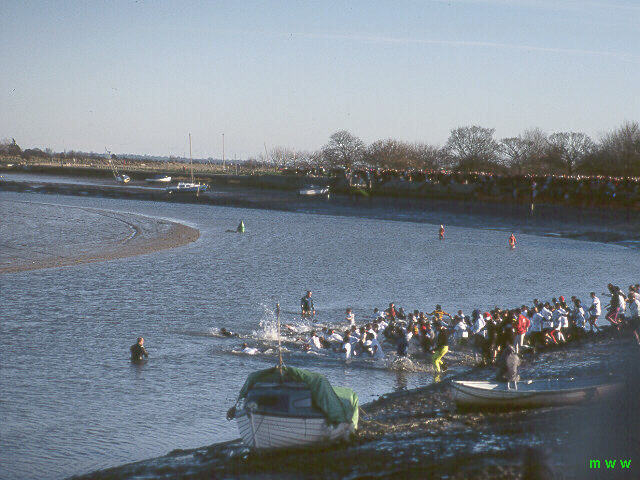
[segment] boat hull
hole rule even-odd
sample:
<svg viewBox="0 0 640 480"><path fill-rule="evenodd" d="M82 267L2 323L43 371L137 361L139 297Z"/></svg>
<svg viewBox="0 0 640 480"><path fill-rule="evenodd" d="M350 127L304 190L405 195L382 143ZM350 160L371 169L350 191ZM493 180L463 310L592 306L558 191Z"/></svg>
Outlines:
<svg viewBox="0 0 640 480"><path fill-rule="evenodd" d="M342 440L347 439L354 430L353 425L346 423L342 423L335 426L328 425L323 417L315 417L311 418L278 416L246 411L239 414L236 419L237 424L240 435L247 446L260 449L273 448L295 447Z"/></svg>
<svg viewBox="0 0 640 480"><path fill-rule="evenodd" d="M621 384L617 383L587 385L583 386L578 385L574 386L564 385L564 388L544 388L549 386L549 382L544 383L534 382L518 382L518 390L506 388L506 383L478 382L452 381L454 400L459 406L469 408L534 408L575 404L598 399L614 393L620 389Z"/></svg>
<svg viewBox="0 0 640 480"><path fill-rule="evenodd" d="M167 176L165 177L157 177L144 179L147 183L156 184L167 184L171 182L172 178L173 177Z"/></svg>
<svg viewBox="0 0 640 480"><path fill-rule="evenodd" d="M328 195L329 193L329 188L306 188L299 190L298 194L301 196L319 196Z"/></svg>

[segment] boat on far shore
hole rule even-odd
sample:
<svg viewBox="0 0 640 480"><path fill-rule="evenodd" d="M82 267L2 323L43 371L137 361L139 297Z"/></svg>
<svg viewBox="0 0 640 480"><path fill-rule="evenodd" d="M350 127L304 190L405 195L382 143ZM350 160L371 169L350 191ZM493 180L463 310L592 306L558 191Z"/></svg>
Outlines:
<svg viewBox="0 0 640 480"><path fill-rule="evenodd" d="M178 194L189 194L194 193L197 195L208 190L209 186L206 184L199 183L194 181L193 170L193 166L191 146L191 133L189 133L189 148L190 170L190 182L179 182L177 185L169 186L166 189L167 194L171 196Z"/></svg>
<svg viewBox="0 0 640 480"><path fill-rule="evenodd" d="M591 378L569 378L567 379L547 379L519 381L516 388L509 388L506 382L476 381L451 381L453 397L458 406L469 408L499 408L504 409L533 408L568 405L597 400L615 393L621 389L622 383L615 379Z"/></svg>
<svg viewBox="0 0 640 480"><path fill-rule="evenodd" d="M156 184L158 183L163 184L167 184L171 182L172 178L171 176L167 175L160 174L153 177L147 178L144 180L148 183Z"/></svg>
<svg viewBox="0 0 640 480"><path fill-rule="evenodd" d="M167 194L188 193L197 193L204 192L208 190L208 185L199 183L189 182L180 182L176 185L170 186L166 188Z"/></svg>
<svg viewBox="0 0 640 480"><path fill-rule="evenodd" d="M299 190L298 194L301 196L322 196L324 195L329 196L330 191L329 187L318 186L314 185L306 185Z"/></svg>

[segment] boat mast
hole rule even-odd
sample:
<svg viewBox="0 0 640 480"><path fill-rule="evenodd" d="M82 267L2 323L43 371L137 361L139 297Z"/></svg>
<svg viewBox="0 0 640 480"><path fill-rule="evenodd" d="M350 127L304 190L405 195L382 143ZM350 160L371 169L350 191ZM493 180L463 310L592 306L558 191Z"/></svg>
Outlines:
<svg viewBox="0 0 640 480"><path fill-rule="evenodd" d="M193 171L192 158L191 136L191 133L189 133L189 143L190 167L191 183L194 183Z"/></svg>

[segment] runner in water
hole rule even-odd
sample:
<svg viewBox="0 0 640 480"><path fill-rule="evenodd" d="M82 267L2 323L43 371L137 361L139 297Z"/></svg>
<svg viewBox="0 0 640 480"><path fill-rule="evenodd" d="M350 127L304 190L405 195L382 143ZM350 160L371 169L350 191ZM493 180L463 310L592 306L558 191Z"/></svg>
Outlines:
<svg viewBox="0 0 640 480"><path fill-rule="evenodd" d="M301 315L303 319L315 316L315 311L313 301L311 297L313 292L307 291L305 296L301 300Z"/></svg>
<svg viewBox="0 0 640 480"><path fill-rule="evenodd" d="M445 230L443 225L441 224L439 228L439 238L440 240L444 240Z"/></svg>
<svg viewBox="0 0 640 480"><path fill-rule="evenodd" d="M512 232L508 240L509 247L512 249L515 249L516 241L516 239L513 233Z"/></svg>

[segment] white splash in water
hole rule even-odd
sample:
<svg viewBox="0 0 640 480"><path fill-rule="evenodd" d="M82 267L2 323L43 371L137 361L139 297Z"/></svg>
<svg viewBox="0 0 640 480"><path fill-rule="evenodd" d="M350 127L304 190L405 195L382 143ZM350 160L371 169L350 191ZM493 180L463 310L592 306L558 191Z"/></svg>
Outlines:
<svg viewBox="0 0 640 480"><path fill-rule="evenodd" d="M264 341L277 341L277 319L275 309L261 303L260 305L263 310L263 313L258 325L259 329L252 331L252 337ZM288 320L281 316L281 337L283 341L295 341L292 336L308 334L312 330L321 326L314 325L309 321L295 318Z"/></svg>
<svg viewBox="0 0 640 480"><path fill-rule="evenodd" d="M259 329L252 332L253 337L261 340L276 341L278 340L277 331L277 320L275 310L269 307L265 304L261 303L260 305L263 310L262 317L259 322Z"/></svg>
<svg viewBox="0 0 640 480"><path fill-rule="evenodd" d="M386 359L386 365L387 369L397 371L420 372L425 372L430 371L430 368L426 365L415 360L415 361L407 357L400 357L393 355Z"/></svg>

